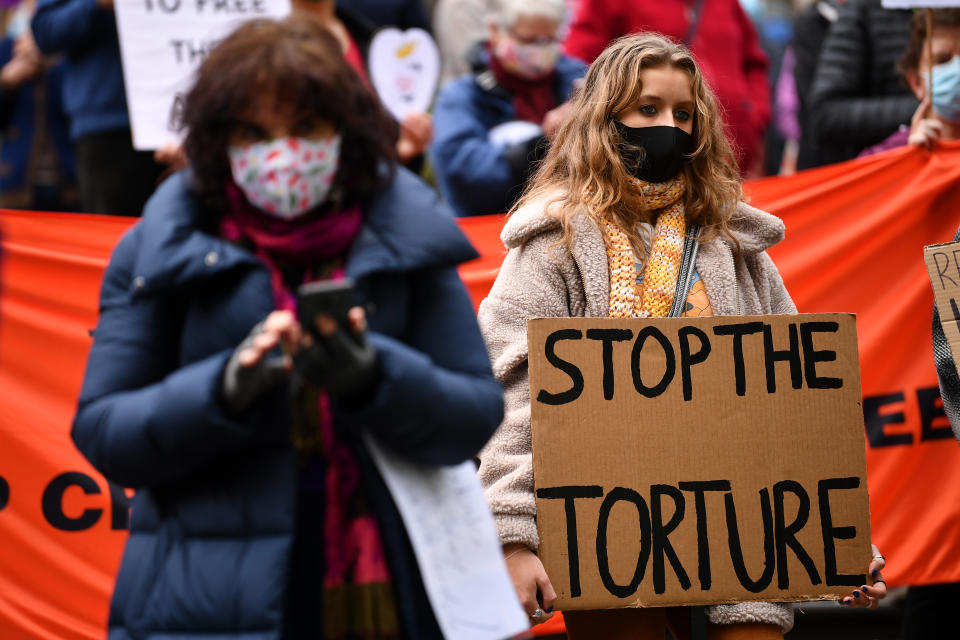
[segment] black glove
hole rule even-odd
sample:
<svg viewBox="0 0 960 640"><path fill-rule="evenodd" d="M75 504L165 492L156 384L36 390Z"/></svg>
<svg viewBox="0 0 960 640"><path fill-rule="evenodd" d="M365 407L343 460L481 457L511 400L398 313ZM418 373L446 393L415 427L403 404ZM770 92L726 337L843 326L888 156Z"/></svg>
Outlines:
<svg viewBox="0 0 960 640"><path fill-rule="evenodd" d="M349 404L356 404L367 398L376 386L380 374L377 352L367 341L364 333L350 334L341 326L332 334L324 337L313 331L314 343L307 349L300 351L294 358L294 365L297 371L310 383L325 390L332 396L343 400Z"/></svg>
<svg viewBox="0 0 960 640"><path fill-rule="evenodd" d="M289 378L289 374L284 367L282 355L271 355L280 352L278 348L266 354L256 363L250 366L243 366L240 362L240 353L251 347L255 338L264 331L263 323L258 323L235 350L225 366L221 384L221 398L228 413L238 414L245 410L260 396L281 384Z"/></svg>

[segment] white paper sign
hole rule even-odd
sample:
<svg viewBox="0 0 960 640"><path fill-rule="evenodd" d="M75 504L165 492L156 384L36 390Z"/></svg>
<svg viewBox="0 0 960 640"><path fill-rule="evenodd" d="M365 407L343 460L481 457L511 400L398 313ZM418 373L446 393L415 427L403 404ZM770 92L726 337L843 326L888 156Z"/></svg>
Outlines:
<svg viewBox="0 0 960 640"><path fill-rule="evenodd" d="M960 7L960 0L882 0L882 7L889 9L916 8L937 8Z"/></svg>
<svg viewBox="0 0 960 640"><path fill-rule="evenodd" d="M527 142L544 134L543 129L538 125L531 122L519 120L515 120L499 124L488 131L488 140L495 145L505 147Z"/></svg>
<svg viewBox="0 0 960 640"><path fill-rule="evenodd" d="M368 54L368 64L371 80L383 104L399 122L411 113L428 111L435 92L440 72L440 57L436 44L427 32L418 28L403 31L393 28L388 28L379 31L372 40Z"/></svg>
<svg viewBox="0 0 960 640"><path fill-rule="evenodd" d="M377 444L372 437L366 436L366 442L399 510L414 551L428 596L444 637L450 640L502 640L527 630L529 621L518 600L505 565L494 523L483 495L474 464L469 461L453 467L421 466L402 459Z"/></svg>
<svg viewBox="0 0 960 640"><path fill-rule="evenodd" d="M290 0L114 0L123 66L124 81L135 149L151 150L179 141L180 137L171 126L171 114L176 97L189 89L194 72L206 54L216 43L245 21L254 18L280 18L290 13Z"/></svg>

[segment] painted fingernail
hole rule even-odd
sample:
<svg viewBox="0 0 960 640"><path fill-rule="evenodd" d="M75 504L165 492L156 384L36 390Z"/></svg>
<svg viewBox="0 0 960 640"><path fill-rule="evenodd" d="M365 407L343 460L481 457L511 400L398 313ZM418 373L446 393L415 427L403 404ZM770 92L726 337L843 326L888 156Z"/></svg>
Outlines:
<svg viewBox="0 0 960 640"><path fill-rule="evenodd" d="M856 590L853 592L853 596L855 599L860 597L860 591Z"/></svg>
<svg viewBox="0 0 960 640"><path fill-rule="evenodd" d="M553 612L553 608L552 606L546 609L547 614L548 613L552 613Z"/></svg>
<svg viewBox="0 0 960 640"><path fill-rule="evenodd" d="M863 588L863 592L869 594L870 591L868 586L864 586Z"/></svg>
<svg viewBox="0 0 960 640"><path fill-rule="evenodd" d="M872 577L875 578L879 575L879 570L873 570L871 573Z"/></svg>

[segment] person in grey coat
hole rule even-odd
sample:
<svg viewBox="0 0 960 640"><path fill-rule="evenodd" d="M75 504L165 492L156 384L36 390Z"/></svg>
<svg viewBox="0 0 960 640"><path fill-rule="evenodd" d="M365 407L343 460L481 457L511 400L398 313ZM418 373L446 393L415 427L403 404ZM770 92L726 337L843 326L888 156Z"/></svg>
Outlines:
<svg viewBox="0 0 960 640"><path fill-rule="evenodd" d="M527 319L543 317L649 317L768 314L791 314L797 311L766 249L783 238L784 224L776 217L744 204L738 171L719 119L717 104L688 49L658 35L623 37L605 50L590 67L584 87L572 104L571 117L560 130L530 190L513 211L501 235L508 252L488 298L480 305L479 320L497 378L505 386L505 419L480 456L480 474L498 529L507 563L520 599L535 624L549 618L557 594L535 551L539 548L531 446ZM676 628L669 612L657 608L563 612L569 638L663 638L665 627ZM790 603L753 602L709 607L710 638L781 639L793 626L793 609ZM887 593L884 584L862 586L841 601L844 605L871 607ZM671 272L669 294L664 300L663 288L643 284ZM876 551L869 570L879 572L884 562Z"/></svg>

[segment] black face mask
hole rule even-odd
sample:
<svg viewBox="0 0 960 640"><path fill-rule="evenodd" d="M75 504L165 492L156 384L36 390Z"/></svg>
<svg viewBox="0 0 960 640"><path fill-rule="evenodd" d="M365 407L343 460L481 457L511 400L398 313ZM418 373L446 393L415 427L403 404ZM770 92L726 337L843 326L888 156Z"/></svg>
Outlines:
<svg viewBox="0 0 960 640"><path fill-rule="evenodd" d="M641 180L652 183L661 183L675 177L689 157L693 147L693 136L677 127L667 126L657 126L636 128L627 126L618 120L613 121L625 145L620 151L628 171Z"/></svg>

